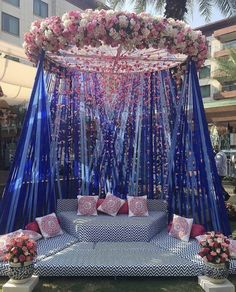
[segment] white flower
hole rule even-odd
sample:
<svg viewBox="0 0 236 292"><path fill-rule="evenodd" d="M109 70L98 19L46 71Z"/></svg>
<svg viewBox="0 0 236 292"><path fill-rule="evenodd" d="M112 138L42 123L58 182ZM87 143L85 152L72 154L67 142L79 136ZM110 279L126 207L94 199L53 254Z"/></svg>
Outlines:
<svg viewBox="0 0 236 292"><path fill-rule="evenodd" d="M80 26L83 27L85 27L86 26L88 22L87 19L83 18L82 18L80 22Z"/></svg>
<svg viewBox="0 0 236 292"><path fill-rule="evenodd" d="M64 45L67 43L67 39L61 36L59 37L58 38L59 42Z"/></svg>
<svg viewBox="0 0 236 292"><path fill-rule="evenodd" d="M46 22L42 21L40 25L40 29L45 30L47 28L48 24Z"/></svg>
<svg viewBox="0 0 236 292"><path fill-rule="evenodd" d="M129 22L126 16L125 15L121 15L120 17L119 15L119 23L120 27L122 27L126 28L127 27Z"/></svg>
<svg viewBox="0 0 236 292"><path fill-rule="evenodd" d="M63 13L62 20L64 23L69 17L68 18L68 13L65 13L64 15Z"/></svg>
<svg viewBox="0 0 236 292"><path fill-rule="evenodd" d="M142 30L142 34L146 37L150 34L150 30L146 28L143 28Z"/></svg>
<svg viewBox="0 0 236 292"><path fill-rule="evenodd" d="M53 32L50 30L46 30L44 33L46 37L46 38L50 39L53 35Z"/></svg>
<svg viewBox="0 0 236 292"><path fill-rule="evenodd" d="M34 32L33 31L38 29L38 27L33 25L32 25L30 29L30 32Z"/></svg>
<svg viewBox="0 0 236 292"><path fill-rule="evenodd" d="M64 26L67 27L71 25L72 23L73 22L69 19L68 19L64 21Z"/></svg>
<svg viewBox="0 0 236 292"><path fill-rule="evenodd" d="M131 18L130 23L131 26L135 26L136 22L133 18Z"/></svg>

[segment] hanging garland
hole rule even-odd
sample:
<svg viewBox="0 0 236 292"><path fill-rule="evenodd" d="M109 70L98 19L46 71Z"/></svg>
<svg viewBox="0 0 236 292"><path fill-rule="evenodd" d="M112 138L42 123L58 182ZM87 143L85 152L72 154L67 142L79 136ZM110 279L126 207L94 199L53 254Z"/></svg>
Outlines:
<svg viewBox="0 0 236 292"><path fill-rule="evenodd" d="M205 38L200 31L195 31L182 21L169 18L168 19L157 16L152 16L146 13L137 14L133 13L98 10L94 11L89 9L83 12L77 11L66 12L62 17L54 16L41 20L34 21L31 26L30 31L25 34L24 39L25 41L23 45L27 56L32 62L37 63L40 53L42 49L55 55L61 50L69 50L75 45L79 50L88 46L96 48L105 45L118 48L118 52L117 56L119 57L119 48L130 52L151 48L160 50L164 50L173 55L180 54L191 57L196 63L198 69L202 66L207 56L207 47ZM127 67L127 71L131 71L132 65Z"/></svg>

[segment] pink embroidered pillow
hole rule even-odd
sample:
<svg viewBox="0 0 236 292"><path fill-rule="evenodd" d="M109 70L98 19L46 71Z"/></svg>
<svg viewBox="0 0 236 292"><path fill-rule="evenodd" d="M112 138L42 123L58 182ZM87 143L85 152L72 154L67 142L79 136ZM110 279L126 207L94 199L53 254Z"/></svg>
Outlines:
<svg viewBox="0 0 236 292"><path fill-rule="evenodd" d="M98 199L98 196L79 196L81 195L77 196L78 200L78 202L77 215L92 216L96 216L97 214L97 209L96 207Z"/></svg>
<svg viewBox="0 0 236 292"><path fill-rule="evenodd" d="M147 200L147 196L127 196L129 211L129 217L136 216L148 216Z"/></svg>
<svg viewBox="0 0 236 292"><path fill-rule="evenodd" d="M192 224L192 230L191 228L190 238L196 238L198 236L205 234L206 231L204 226L200 224ZM170 230L172 226L172 222L170 222L167 227L168 232L170 232Z"/></svg>
<svg viewBox="0 0 236 292"><path fill-rule="evenodd" d="M174 214L171 228L169 233L170 235L183 241L189 241L189 239L192 227L193 221L193 219L182 217Z"/></svg>
<svg viewBox="0 0 236 292"><path fill-rule="evenodd" d="M104 213L112 216L116 216L118 212L121 207L125 202L125 200L123 200L115 196L110 193L107 193L106 197L102 203L97 209L98 210Z"/></svg>
<svg viewBox="0 0 236 292"><path fill-rule="evenodd" d="M36 218L36 220L39 226L41 233L42 234L44 238L48 238L57 236L63 234L63 232L60 226L57 218L54 212L45 216Z"/></svg>
<svg viewBox="0 0 236 292"><path fill-rule="evenodd" d="M21 232L21 236L22 234L24 235L35 241L36 241L42 238L42 235L32 230L22 230Z"/></svg>

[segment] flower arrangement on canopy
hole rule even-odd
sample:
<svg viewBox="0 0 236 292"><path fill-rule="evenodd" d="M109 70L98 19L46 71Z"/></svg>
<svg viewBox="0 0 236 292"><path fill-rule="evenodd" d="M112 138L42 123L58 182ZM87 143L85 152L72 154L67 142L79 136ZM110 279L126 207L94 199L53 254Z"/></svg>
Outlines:
<svg viewBox="0 0 236 292"><path fill-rule="evenodd" d="M154 55L160 60L163 56L162 49L172 55L172 61L182 55L188 56L194 60L198 69L203 65L207 55L207 47L205 38L200 31L195 31L182 21L172 19L168 19L157 16L152 16L146 13L136 14L134 13L99 10L94 11L89 9L84 12L76 11L65 13L62 17L54 16L41 20L37 20L32 23L30 31L25 34L24 39L24 45L25 51L29 59L36 63L38 60L41 49L49 53L60 54L60 50L69 50L72 54L75 52L72 48L73 46L80 50L84 48L88 52L92 48L98 48L105 45L114 48L118 48L117 52L116 59L122 57L121 51L132 53L137 50L146 50L150 48L155 49ZM136 71L140 69L139 58L136 58L131 65L124 61L122 64L126 71ZM153 69L153 62L148 62L150 55L145 55L144 58L147 62L141 69L147 72ZM101 71L100 66L93 66L90 61L90 65L85 68L94 71ZM101 59L107 53L96 50L92 52Z"/></svg>

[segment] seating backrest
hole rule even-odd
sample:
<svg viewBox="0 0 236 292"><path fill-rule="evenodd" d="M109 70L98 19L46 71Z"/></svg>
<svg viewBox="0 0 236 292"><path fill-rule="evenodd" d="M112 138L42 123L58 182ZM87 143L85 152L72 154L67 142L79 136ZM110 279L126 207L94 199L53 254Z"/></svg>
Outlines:
<svg viewBox="0 0 236 292"><path fill-rule="evenodd" d="M77 199L58 199L57 202L57 213L64 211L77 211ZM147 200L148 210L151 211L163 211L167 212L167 202L163 200L159 199L149 199Z"/></svg>

